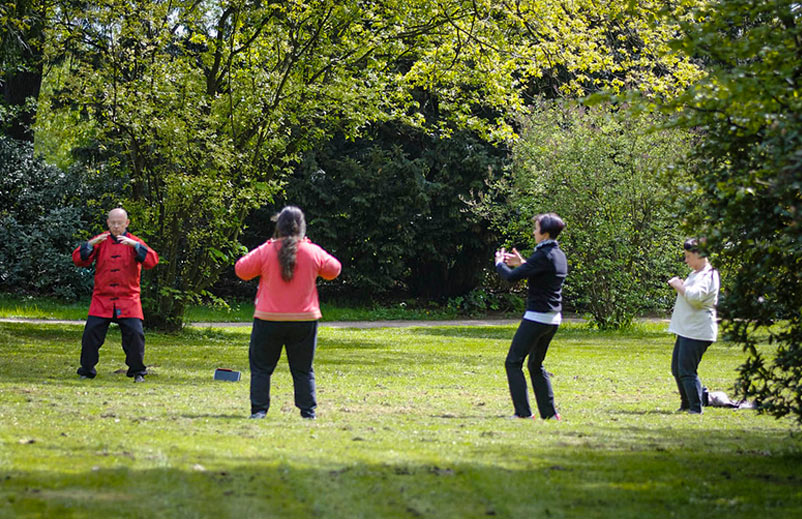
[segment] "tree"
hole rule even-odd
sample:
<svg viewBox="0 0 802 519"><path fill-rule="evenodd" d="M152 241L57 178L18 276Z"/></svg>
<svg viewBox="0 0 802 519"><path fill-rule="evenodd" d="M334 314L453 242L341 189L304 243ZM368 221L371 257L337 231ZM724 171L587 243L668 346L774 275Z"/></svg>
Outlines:
<svg viewBox="0 0 802 519"><path fill-rule="evenodd" d="M257 2L147 2L134 12L114 0L60 13L51 47L54 53L69 49L70 69L56 89L67 107L85 112L96 127L102 146L116 151L118 158L109 167L129 180L126 206L137 229L165 259L146 281L154 306L146 310L148 323L168 327L179 327L185 304L206 291L221 271L242 252L237 240L246 214L278 193L282 176L317 139L336 129L348 134L380 113L386 81L381 73L386 61L404 49L398 26L375 17L376 13L362 9L358 2L292 2L268 4Z"/></svg>
<svg viewBox="0 0 802 519"><path fill-rule="evenodd" d="M405 82L436 94L437 113L450 114L434 122L443 134L450 134L455 126L472 129L492 142L512 143L517 137L516 119L529 112L536 98L576 98L604 90L614 92L637 89L651 96L670 95L700 76L700 69L688 56L670 49L668 44L676 36L677 26L675 19L652 25L655 8L666 4L661 1L600 2L596 0L471 0L434 3L447 22L442 29L426 35L429 44L421 46L420 54L404 77ZM670 12L682 20L690 7L705 0L678 2Z"/></svg>
<svg viewBox="0 0 802 519"><path fill-rule="evenodd" d="M667 43L677 26L668 24L655 28L646 23L652 14L645 7L591 2L500 2L434 2L430 9L443 23L420 35L420 42L410 51L408 60L399 62L400 83L410 90L415 102L409 109L409 119L418 122L426 132L399 124L371 126L355 145L340 139L309 153L288 182L287 199L301 204L316 216L318 237L327 240L327 250L340 250L346 268L338 283L352 292L362 290L375 296L391 289L397 294L436 297L462 295L478 282L495 237L483 215L464 213L491 166L498 173L520 128L516 118L528 112L531 96L557 97L583 94L604 88L621 89L638 85L655 94L673 91L699 73L686 57L668 51ZM498 145L495 150L475 139L475 135ZM483 154L495 158L478 160Z"/></svg>
<svg viewBox="0 0 802 519"><path fill-rule="evenodd" d="M50 10L49 2L42 0L18 0L13 3L3 3L0 7L0 77L0 89L3 95L0 105L0 124L5 134L15 139L33 142L33 125L36 112L36 106L43 78L45 29Z"/></svg>
<svg viewBox="0 0 802 519"><path fill-rule="evenodd" d="M706 76L691 86L669 109L683 108L676 123L701 130L704 137L694 154L696 180L700 190L703 217L689 219L687 227L706 237L709 249L721 261L740 265L725 279L726 293L720 304L726 337L742 347L749 356L740 370L736 388L742 396L758 400L761 411L779 417L791 414L802 425L802 194L802 96L799 91L802 80L802 9L797 1L783 0L756 2L742 0L721 0L698 8L691 19L682 23L682 35L675 47L708 64ZM767 337L773 347L770 353L757 345Z"/></svg>
<svg viewBox="0 0 802 519"><path fill-rule="evenodd" d="M679 269L678 252L682 239L678 233L676 183L689 181L688 172L670 166L675 157L687 154L692 141L689 133L677 130L649 131L657 120L646 115L633 117L625 111L603 106L588 108L572 103L542 103L526 122L521 138L513 150L514 166L500 187L509 197L501 207L491 207L500 228L508 235L511 245L532 244L531 219L535 214L554 211L564 219L567 226L559 238L569 260L570 273L566 281L566 299L576 310L589 312L595 325L603 329L629 326L634 316L649 310L664 310L673 302L665 283Z"/></svg>

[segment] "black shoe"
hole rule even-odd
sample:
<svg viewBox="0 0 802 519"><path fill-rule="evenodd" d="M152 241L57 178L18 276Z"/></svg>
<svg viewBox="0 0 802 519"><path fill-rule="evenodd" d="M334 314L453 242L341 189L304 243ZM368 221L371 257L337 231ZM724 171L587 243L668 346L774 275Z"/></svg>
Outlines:
<svg viewBox="0 0 802 519"><path fill-rule="evenodd" d="M90 379L91 381L91 377L89 377L85 375L80 375L79 378L82 379Z"/></svg>
<svg viewBox="0 0 802 519"><path fill-rule="evenodd" d="M134 377L134 383L141 383L145 381L144 376L139 374Z"/></svg>
<svg viewBox="0 0 802 519"><path fill-rule="evenodd" d="M262 410L254 413L250 416L250 419L262 419L266 418L266 411Z"/></svg>

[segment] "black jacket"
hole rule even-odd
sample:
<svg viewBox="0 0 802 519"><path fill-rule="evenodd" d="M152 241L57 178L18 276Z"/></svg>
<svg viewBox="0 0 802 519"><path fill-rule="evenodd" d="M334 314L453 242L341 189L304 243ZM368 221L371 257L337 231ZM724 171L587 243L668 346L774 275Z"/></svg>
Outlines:
<svg viewBox="0 0 802 519"><path fill-rule="evenodd" d="M567 260L557 242L549 242L536 249L524 264L512 269L503 263L499 263L496 267L497 272L505 279L512 282L526 278L528 282L528 290L526 306L526 310L544 313L561 311L562 303L561 289L567 274Z"/></svg>

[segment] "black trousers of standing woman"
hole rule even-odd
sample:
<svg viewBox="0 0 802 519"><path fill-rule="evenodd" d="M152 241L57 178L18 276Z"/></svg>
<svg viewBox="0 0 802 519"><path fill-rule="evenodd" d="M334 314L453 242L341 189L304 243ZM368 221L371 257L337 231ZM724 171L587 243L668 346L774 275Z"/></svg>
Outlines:
<svg viewBox="0 0 802 519"><path fill-rule="evenodd" d="M270 404L270 390L271 378L280 357L282 348L285 347L294 386L295 405L300 409L301 415L306 418L314 418L316 405L316 388L313 364L316 347L317 321L266 321L255 318L250 339L249 358L251 374L251 412L268 411Z"/></svg>
<svg viewBox="0 0 802 519"><path fill-rule="evenodd" d="M542 365L545 358L549 345L557 330L559 325L544 324L524 319L520 324L513 339L505 363L505 367L516 416L527 417L532 416L528 395L526 380L522 369L524 359L528 356L527 366L530 374L537 404L541 418L548 419L557 414L554 404L554 397L548 373Z"/></svg>

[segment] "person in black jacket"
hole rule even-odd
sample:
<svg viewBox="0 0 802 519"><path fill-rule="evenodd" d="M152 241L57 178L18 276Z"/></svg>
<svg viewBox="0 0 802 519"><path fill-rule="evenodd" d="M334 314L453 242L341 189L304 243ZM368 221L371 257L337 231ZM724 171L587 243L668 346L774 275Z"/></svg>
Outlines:
<svg viewBox="0 0 802 519"><path fill-rule="evenodd" d="M536 247L531 256L525 260L514 247L510 254L503 248L495 253L496 270L505 280L514 281L526 278L528 282L528 292L525 313L513 339L505 363L507 376L516 418L534 418L530 407L525 377L522 368L524 359L528 356L528 366L540 416L544 419L561 419L554 405L554 397L548 373L543 366L548 347L558 328L561 321L562 298L561 294L562 286L567 274L567 260L555 239L566 226L559 216L553 213L539 214L533 218Z"/></svg>

